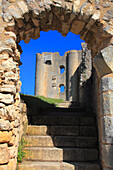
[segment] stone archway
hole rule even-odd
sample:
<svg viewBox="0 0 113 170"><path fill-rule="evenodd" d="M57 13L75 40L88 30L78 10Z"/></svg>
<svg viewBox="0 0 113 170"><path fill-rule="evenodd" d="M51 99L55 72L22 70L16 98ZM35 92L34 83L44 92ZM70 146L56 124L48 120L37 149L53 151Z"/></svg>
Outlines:
<svg viewBox="0 0 113 170"><path fill-rule="evenodd" d="M38 1L32 0L19 1L13 0L3 0L0 4L0 24L0 63L1 67L0 72L1 79L0 84L1 82L0 91L1 89L0 98L0 133L8 137L1 142L2 143L0 147L2 151L2 155L6 155L0 159L0 164L9 164L10 167L10 161L14 161L16 164L16 159L18 144L19 132L18 134L20 119L20 99L19 94L21 83L19 80L19 75L20 55L21 49L18 44L19 40L24 40L27 44L31 38L36 39L40 36L40 31L57 30L64 36L70 31L76 34L80 34L82 39L88 44L88 48L91 49L92 57L94 57L103 49L111 44L113 45L113 2L101 0L97 2L92 0L86 1L87 0L82 1L78 0L75 1L71 0L66 1L62 0L47 0L36 2ZM103 161L103 170L106 166L106 168L113 167L113 166L110 162L109 148L107 148L106 143L111 144L111 141L104 141L102 144L100 141L100 146L102 149L101 160L108 159L109 165ZM105 64L101 70L98 69L98 65L96 64L98 72L103 71L106 64L109 68L100 78L106 74L112 73L112 63L109 62L110 59L112 62L112 54L108 60L104 58ZM100 140L108 134L109 137L112 132L108 132L107 125L102 133L100 127ZM105 102L104 98L101 102L102 104L100 108L102 113L106 102ZM112 117L108 117L109 113L106 118L108 118L110 123L112 121ZM111 74L108 82L108 85L112 78ZM15 157L11 156L11 152L14 152ZM103 92L100 92L100 97L103 97ZM111 95L112 87L110 93L108 88L109 95ZM112 122L109 127L112 128ZM11 145L10 149L9 150L8 145ZM100 80L104 82L104 78ZM113 82L109 85L113 86ZM112 102L108 97L108 101ZM106 48L105 50L110 50ZM105 123L102 125L106 125Z"/></svg>

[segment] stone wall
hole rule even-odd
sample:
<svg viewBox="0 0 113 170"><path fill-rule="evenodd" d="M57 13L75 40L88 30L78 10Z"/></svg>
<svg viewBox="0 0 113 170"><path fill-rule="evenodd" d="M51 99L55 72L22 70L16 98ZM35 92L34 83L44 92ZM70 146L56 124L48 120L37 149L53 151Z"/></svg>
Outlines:
<svg viewBox="0 0 113 170"><path fill-rule="evenodd" d="M31 0L4 0L0 2L0 133L4 135L6 132L9 136L9 139L1 139L0 146L0 163L1 169L6 168L9 166L13 169L15 169L16 165L17 150L19 138L19 134L18 132L20 124L20 99L19 94L21 83L19 80L19 75L20 53L21 49L17 43L23 40L28 43L31 38L36 39L40 36L40 31L56 30L60 32L64 37L70 31L76 34L80 34L82 39L88 44L88 48L91 49L92 57L94 57L101 51L102 55L96 57L94 63L95 67L97 71L100 82L102 77L108 74L112 73L113 67L113 58L110 52L112 48L113 42L113 0L98 0L75 0L77 1L69 0L48 0L50 1L43 0L39 1ZM113 168L111 159L112 155L112 115L113 114L104 115L106 114L104 110L106 103L111 103L112 89L105 91L101 90L99 94L101 100L101 104L99 107L103 110L98 113L100 117L99 122L102 122L102 125L99 129L100 139L103 141L100 143L101 149L101 157L103 168L104 170ZM108 109L112 112L112 104L107 104L111 107ZM103 56L103 48L107 54ZM108 94L106 99L104 94ZM106 140L109 135L109 141ZM111 78L107 81L110 82ZM12 162L14 163L12 168Z"/></svg>

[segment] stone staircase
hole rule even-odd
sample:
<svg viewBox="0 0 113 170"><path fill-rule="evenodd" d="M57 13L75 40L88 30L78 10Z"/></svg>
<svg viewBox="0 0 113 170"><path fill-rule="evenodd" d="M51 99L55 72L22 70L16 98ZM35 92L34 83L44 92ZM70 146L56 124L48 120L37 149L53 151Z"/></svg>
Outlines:
<svg viewBox="0 0 113 170"><path fill-rule="evenodd" d="M96 124L96 120L94 115L90 113L86 113L79 108L54 108L44 112L43 114L32 116L32 121L34 125L29 125L26 134L24 138L28 145L24 150L26 153L24 160L20 165L19 164L17 170L100 170L99 160L98 143Z"/></svg>

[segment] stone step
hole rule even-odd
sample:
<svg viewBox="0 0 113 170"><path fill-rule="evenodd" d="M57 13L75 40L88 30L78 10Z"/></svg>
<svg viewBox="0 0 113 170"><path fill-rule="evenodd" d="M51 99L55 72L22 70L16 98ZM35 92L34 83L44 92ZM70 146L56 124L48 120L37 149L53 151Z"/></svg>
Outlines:
<svg viewBox="0 0 113 170"><path fill-rule="evenodd" d="M79 108L80 106L80 104L76 102L66 101L65 101L61 103L56 104L59 106L57 107L64 108Z"/></svg>
<svg viewBox="0 0 113 170"><path fill-rule="evenodd" d="M60 135L58 136L63 135L82 136L95 136L97 135L96 128L95 126L38 126L28 125L27 131L26 134L29 135L44 135L42 136L47 135Z"/></svg>
<svg viewBox="0 0 113 170"><path fill-rule="evenodd" d="M34 116L36 117L32 117L32 124L35 125L59 125L66 126L64 125L79 126L91 126L95 125L95 118L93 117L84 117L68 116L36 116L38 117Z"/></svg>
<svg viewBox="0 0 113 170"><path fill-rule="evenodd" d="M29 161L26 161L22 162L19 166L18 164L17 170L76 170L74 169L79 170L100 170L100 165L96 163L90 163L86 162L88 163L82 162L69 162L71 163L63 162L39 162L31 161L33 162Z"/></svg>
<svg viewBox="0 0 113 170"><path fill-rule="evenodd" d="M81 148L83 149L75 148L61 148L63 149L59 148L52 148L48 147L50 148L33 147L28 147L23 150L26 154L24 158L24 160L28 160L41 161L57 161L55 162L64 161L62 160L67 161L73 161L71 162L78 161L82 161L80 162L89 161L97 161L98 159L98 150L96 149L85 149Z"/></svg>
<svg viewBox="0 0 113 170"><path fill-rule="evenodd" d="M83 137L67 136L24 136L24 138L27 143L27 145L31 147L31 146L42 147L69 147L84 148L93 148L97 147L97 138L95 137Z"/></svg>

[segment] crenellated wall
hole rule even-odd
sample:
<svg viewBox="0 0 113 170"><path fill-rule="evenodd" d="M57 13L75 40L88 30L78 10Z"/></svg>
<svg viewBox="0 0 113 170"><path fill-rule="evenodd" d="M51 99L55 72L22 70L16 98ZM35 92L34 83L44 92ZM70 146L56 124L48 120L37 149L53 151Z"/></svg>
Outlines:
<svg viewBox="0 0 113 170"><path fill-rule="evenodd" d="M70 101L74 101L78 102L79 100L78 92L79 86L79 73L77 70L80 65L80 64L82 61L82 51L71 50L71 51L65 53L64 56L60 56L59 53L48 53L46 52L41 54L37 53L36 64L35 83L35 95L43 96L52 98L56 98ZM60 86L64 86L64 90L62 93L60 90ZM62 67L64 69L63 72L61 71Z"/></svg>

